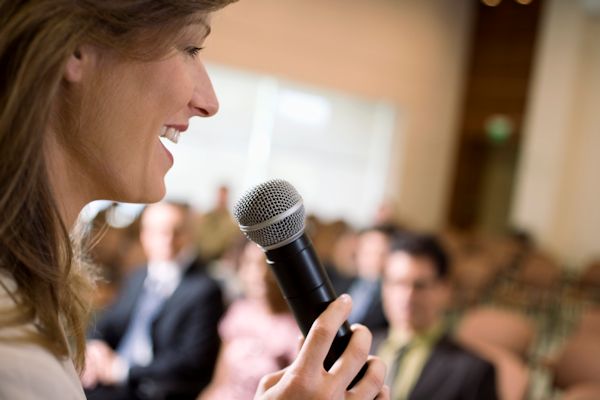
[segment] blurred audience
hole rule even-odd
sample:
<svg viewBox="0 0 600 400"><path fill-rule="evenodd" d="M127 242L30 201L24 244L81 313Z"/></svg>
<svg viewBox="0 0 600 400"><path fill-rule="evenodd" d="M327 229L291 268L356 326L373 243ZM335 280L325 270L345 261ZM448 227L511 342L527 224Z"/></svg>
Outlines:
<svg viewBox="0 0 600 400"><path fill-rule="evenodd" d="M373 225L377 226L392 225L398 225L397 212L397 208L396 204L394 200L390 198L385 198L387 199L382 200L378 206L373 217Z"/></svg>
<svg viewBox="0 0 600 400"><path fill-rule="evenodd" d="M346 290L353 300L353 309L348 319L349 323L361 323L373 331L387 326L381 303L381 273L389 252L389 241L391 236L395 231L394 226L377 226L362 231L358 236L356 252L356 263L357 275L350 283Z"/></svg>
<svg viewBox="0 0 600 400"><path fill-rule="evenodd" d="M306 232L313 243L314 248L330 279L335 292L339 295L348 288L352 277L355 276L354 259L355 242L347 239L356 237L354 233L347 223L341 220L335 220L330 223L323 223L314 215L307 216Z"/></svg>
<svg viewBox="0 0 600 400"><path fill-rule="evenodd" d="M239 233L239 229L233 220L229 208L229 189L227 185L222 185L217 188L215 204L214 208L206 213L201 215L195 227L195 237L196 245L204 262L209 262L220 258L233 243Z"/></svg>
<svg viewBox="0 0 600 400"><path fill-rule="evenodd" d="M448 256L434 236L404 233L391 240L391 252L384 269L382 298L385 314L390 324L385 340L378 347L378 353L388 365L387 382L391 390L391 399L458 399L496 399L495 369L491 364L458 345L450 336L444 321L444 314L450 303L451 289L448 281L449 267Z"/></svg>
<svg viewBox="0 0 600 400"><path fill-rule="evenodd" d="M97 288L94 294L94 309L101 309L113 302L120 289L122 278L130 274L132 270L144 262L146 258L139 240L139 219L125 227L117 228L110 225L111 214L115 212L118 203L114 203L97 214L91 223L89 236L91 240L90 249L90 256L93 262L97 267L98 275Z"/></svg>
<svg viewBox="0 0 600 400"><path fill-rule="evenodd" d="M242 284L240 280L238 271L243 251L249 239L244 236L240 232L230 245L225 251L222 256L217 259L213 260L207 265L209 273L213 278L217 280L222 288L224 295L224 300L227 307L234 301L244 295Z"/></svg>
<svg viewBox="0 0 600 400"><path fill-rule="evenodd" d="M138 268L124 284L117 301L103 313L92 327L86 353L86 364L82 379L88 399L194 399L211 378L219 347L217 324L223 312L222 294L219 285L206 274L193 249L190 221L190 211L188 205L176 203L158 203L145 208L141 218L140 240L148 260L147 264Z"/></svg>
<svg viewBox="0 0 600 400"><path fill-rule="evenodd" d="M253 398L260 379L266 374L276 371L290 364L295 356L299 343L300 332L281 294L273 276L267 266L264 252L255 244L247 242L242 255L238 272L246 296L235 301L229 308L218 328L223 342L213 380L199 398L203 400L244 400Z"/></svg>
<svg viewBox="0 0 600 400"><path fill-rule="evenodd" d="M495 358L474 347L468 347L496 365L496 390L501 399L533 399L556 398L576 390L555 385L561 378L561 372L575 368L555 369L555 350L583 342L579 331L595 332L590 315L600 304L599 262L591 261L579 267L566 268L524 231L512 228L500 236L447 228L439 233L454 262L440 271L432 254L399 249L396 237L393 255L389 257L389 236L397 237L389 202L383 202L377 220L386 224L357 233L345 220L325 222L313 214L307 218L307 230L338 294L349 291L355 306L349 322L361 322L375 331L374 346L388 357L388 368L400 371L388 375L401 398L443 398L431 391L440 390L466 398L478 391L489 391L494 383L491 366L458 346L449 334L470 312L483 306L524 313L532 320L537 333L526 354L516 357L520 364L518 377L505 357ZM300 333L265 266L264 254L253 245L249 245L230 218L227 208L227 189L222 187L217 190L217 206L201 219L196 219L183 207L183 213L194 233L187 240L173 238L172 262L180 266L178 274L161 273L154 265L171 264L154 261L148 243L141 252L139 219L128 227L116 228L109 226L112 208L98 215L91 229L99 233L100 241L93 249L94 260L102 269L96 305L104 312L93 331L88 352L88 367L83 376L90 398L194 398L207 383L218 348L216 321L223 305L212 300L218 292L208 274L217 279L231 308L219 328L224 341L214 379L201 398L252 398L259 376L288 364L295 353ZM152 343L150 351L132 351L125 343L146 324L145 333L136 343ZM117 302L106 311L103 306L113 301L122 279L139 265L140 256L151 260L126 281ZM149 282L164 279L170 289L154 300L146 300L146 288L163 285ZM210 264L206 274L195 258L192 243L202 248ZM395 348L403 343L415 343L406 348L398 363L394 363ZM407 274L396 283L390 280L399 270ZM200 342L213 344L202 354ZM203 280L208 292L197 291ZM167 231L174 222L160 222ZM468 374L474 378L467 385L463 378ZM385 264L385 279L382 288L381 275ZM142 321L135 322L137 314L144 314ZM170 390L186 392L180 397ZM498 324L507 325L498 316Z"/></svg>

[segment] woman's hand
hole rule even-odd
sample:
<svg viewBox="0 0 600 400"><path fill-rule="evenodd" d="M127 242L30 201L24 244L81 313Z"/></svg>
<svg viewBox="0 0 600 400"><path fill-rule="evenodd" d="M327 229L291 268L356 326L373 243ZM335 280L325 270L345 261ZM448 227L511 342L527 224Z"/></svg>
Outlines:
<svg viewBox="0 0 600 400"><path fill-rule="evenodd" d="M352 326L353 335L345 351L328 372L324 369L323 363L338 330L351 311L351 298L347 295L342 295L327 308L315 321L295 361L285 369L266 376L261 380L255 399L276 399L297 400L315 399L320 400L357 399L366 399L389 400L389 389L383 384L386 370L384 363L378 358L368 355L372 338L371 334L366 327L357 324ZM365 363L368 362L368 368L362 379L350 390L346 389Z"/></svg>

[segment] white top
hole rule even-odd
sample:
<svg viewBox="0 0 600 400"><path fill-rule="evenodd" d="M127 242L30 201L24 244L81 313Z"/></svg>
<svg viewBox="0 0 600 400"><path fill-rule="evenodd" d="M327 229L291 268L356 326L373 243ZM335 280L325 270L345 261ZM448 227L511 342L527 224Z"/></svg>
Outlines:
<svg viewBox="0 0 600 400"><path fill-rule="evenodd" d="M12 327L0 326L0 399L21 400L54 399L75 400L85 400L85 396L78 376L70 359L59 359L46 349L36 344L11 342L6 338L18 336L22 333L35 328L32 323L18 327ZM12 292L17 288L13 279L0 270L0 280L4 286L0 285L0 315L15 308L15 303L6 291L5 286Z"/></svg>

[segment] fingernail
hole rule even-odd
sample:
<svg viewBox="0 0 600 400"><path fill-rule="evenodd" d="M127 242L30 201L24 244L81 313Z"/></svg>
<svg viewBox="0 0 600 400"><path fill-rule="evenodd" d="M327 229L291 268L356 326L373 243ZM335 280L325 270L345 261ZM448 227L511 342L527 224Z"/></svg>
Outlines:
<svg viewBox="0 0 600 400"><path fill-rule="evenodd" d="M344 303L351 303L352 299L351 298L348 294L345 293L339 296L340 300Z"/></svg>

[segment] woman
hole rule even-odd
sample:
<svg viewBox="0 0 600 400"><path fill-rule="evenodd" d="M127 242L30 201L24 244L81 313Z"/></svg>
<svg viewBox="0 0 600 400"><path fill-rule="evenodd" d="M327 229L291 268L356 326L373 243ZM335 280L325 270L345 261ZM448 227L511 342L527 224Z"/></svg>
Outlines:
<svg viewBox="0 0 600 400"><path fill-rule="evenodd" d="M297 352L297 340L301 333L278 287L274 277L268 269L264 252L253 243L247 241L239 261L238 275L242 285L244 294L230 305L219 326L219 333L222 343L216 369L210 384L203 392L198 400L244 400L253 398L259 382L263 375L285 367L292 362Z"/></svg>
<svg viewBox="0 0 600 400"><path fill-rule="evenodd" d="M91 200L102 199L131 202L156 202L165 194L164 177L174 160L159 139L159 135L175 142L193 116L209 117L218 111L218 102L198 54L210 29L210 14L232 0L0 0L0 185L0 398L39 398L84 399L71 358L79 368L83 361L88 279L69 237L81 208ZM352 306L345 295L323 313L292 366L264 379L258 394L266 398L373 398L387 395L381 384L385 368L379 359L371 359L368 375L348 393L343 390L366 359L371 335L359 326L341 362L328 372L320 366L335 333Z"/></svg>

